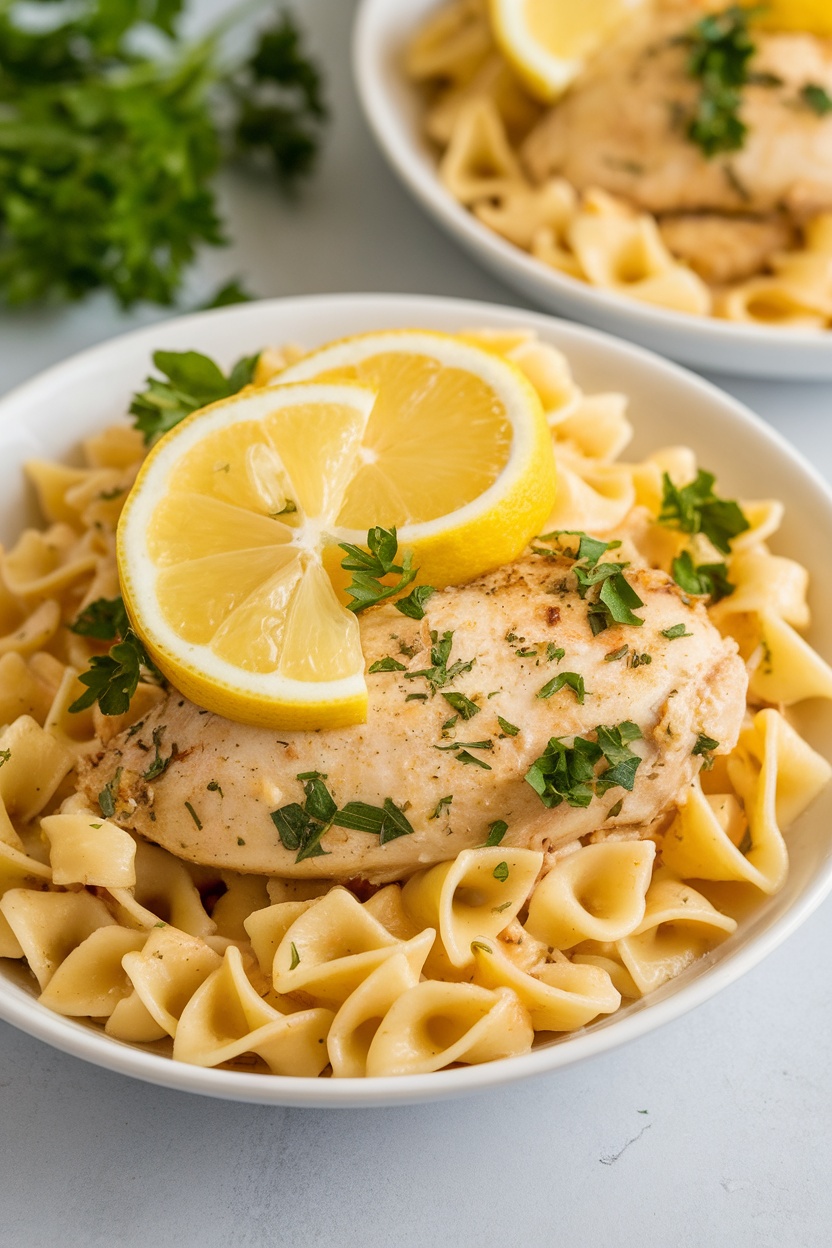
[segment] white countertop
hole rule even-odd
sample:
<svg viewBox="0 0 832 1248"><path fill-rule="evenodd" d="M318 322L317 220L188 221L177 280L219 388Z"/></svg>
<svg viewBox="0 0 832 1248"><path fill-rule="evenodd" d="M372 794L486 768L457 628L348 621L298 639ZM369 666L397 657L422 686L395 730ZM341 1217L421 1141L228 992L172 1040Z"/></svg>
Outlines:
<svg viewBox="0 0 832 1248"><path fill-rule="evenodd" d="M170 1092L96 1069L0 1024L0 1246L12 1248L172 1245L247 1246L282 1244L370 1248L441 1246L600 1248L819 1248L832 1242L832 1186L830 1182L832 1030L832 904L828 904L764 964L696 1012L621 1050L558 1073L468 1099L407 1109L336 1111L258 1108ZM296 6L327 71L333 118L319 175L296 205L285 205L266 181L241 172L226 176L223 189L236 244L206 256L192 280L188 302L198 303L225 277L240 275L261 296L334 291L394 291L457 295L517 305L519 298L481 271L427 220L389 173L359 117L346 53L354 4L344 0L299 0ZM161 316L157 309L124 317L103 298L66 311L0 314L0 393L76 350ZM832 480L832 387L714 378L781 430Z"/></svg>

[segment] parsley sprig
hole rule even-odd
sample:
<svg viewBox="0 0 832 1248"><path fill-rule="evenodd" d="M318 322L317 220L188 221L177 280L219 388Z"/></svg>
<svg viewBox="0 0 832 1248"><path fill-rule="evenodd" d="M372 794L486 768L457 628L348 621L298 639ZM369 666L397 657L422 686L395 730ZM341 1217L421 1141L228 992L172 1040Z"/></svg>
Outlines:
<svg viewBox="0 0 832 1248"><path fill-rule="evenodd" d="M381 807L358 801L349 802L340 810L325 784L327 773L314 772L298 773L296 778L303 783L305 799L303 803L290 803L272 812L271 817L284 848L297 853L295 862L328 854L321 844L321 839L332 825L378 835L380 846L402 836L412 834L414 830L403 812L388 796Z"/></svg>
<svg viewBox="0 0 832 1248"><path fill-rule="evenodd" d="M671 570L673 578L683 591L692 595L709 596L713 604L734 593L735 586L728 578L728 568L724 562L695 565L689 551L684 552L672 561Z"/></svg>
<svg viewBox="0 0 832 1248"><path fill-rule="evenodd" d="M531 766L524 777L547 808L555 808L565 801L573 807L588 808L594 796L601 796L613 787L621 787L632 792L641 757L629 748L629 743L642 737L641 729L629 720L614 726L596 728L596 742L580 736L574 736L572 746L567 746L565 738L551 738L545 751ZM596 774L596 766L603 759L609 765L601 772Z"/></svg>
<svg viewBox="0 0 832 1248"><path fill-rule="evenodd" d="M186 270L202 245L221 246L227 241L213 183L224 158L236 154L268 157L282 186L293 187L312 167L324 117L320 74L303 49L294 20L286 15L262 34L248 62L232 57L223 45L226 29L238 19L235 13L198 41L186 42L176 31L184 0L83 0L79 3L52 5L0 4L0 301L15 305L45 300L77 300L105 288L126 308L142 300L167 305L176 299ZM47 20L32 20L31 9L50 9Z"/></svg>
<svg viewBox="0 0 832 1248"><path fill-rule="evenodd" d="M659 524L692 535L701 533L710 540L714 547L723 554L730 554L732 539L750 528L750 523L737 502L720 498L714 493L715 475L700 469L695 480L683 487L676 486L667 473L663 473L663 497L658 519Z"/></svg>
<svg viewBox="0 0 832 1248"><path fill-rule="evenodd" d="M252 383L260 353L239 359L227 376L211 358L194 351L177 352L156 351L153 356L153 364L163 377L149 376L146 380L146 389L133 395L129 410L135 417L134 427L141 432L147 445L171 429L193 411L239 392L243 387Z"/></svg>
<svg viewBox="0 0 832 1248"><path fill-rule="evenodd" d="M620 547L621 541L607 543L580 531L554 531L540 536L542 541L560 541L565 537L579 537L577 551L572 557L576 560L574 568L579 596L586 600L591 591L598 590L589 600L587 618L594 636L616 624L640 626L644 623L642 618L634 614L634 610L645 605L624 575L624 571L630 566L628 562L612 563L598 563L605 552Z"/></svg>
<svg viewBox="0 0 832 1248"><path fill-rule="evenodd" d="M356 613L397 595L415 580L419 570L412 567L412 551L405 551L398 564L398 540L396 526L388 530L376 525L367 532L367 549L348 543L338 543L347 556L341 563L342 568L353 573L351 583L345 589L353 600L347 606ZM417 620L424 617L426 603L436 591L432 586L419 586L404 598L399 599L394 605L402 614ZM383 584L383 578L392 576L400 578L396 584Z"/></svg>
<svg viewBox="0 0 832 1248"><path fill-rule="evenodd" d="M78 677L79 682L86 686L86 691L67 708L72 713L77 713L97 704L104 715L117 716L126 713L141 679L162 680L161 674L153 663L144 645L130 627L123 601L120 597L112 600L100 599L85 608L70 627L76 633L104 640L119 638L106 655L94 655L90 660L90 668Z"/></svg>
<svg viewBox="0 0 832 1248"><path fill-rule="evenodd" d="M431 666L417 671L406 672L404 678L409 680L424 678L430 687L431 695L453 682L458 675L472 670L476 660L457 660L449 665L453 644L454 630L443 631L441 638L436 630L431 630L430 635L432 645L430 653ZM459 709L452 703L455 709Z"/></svg>

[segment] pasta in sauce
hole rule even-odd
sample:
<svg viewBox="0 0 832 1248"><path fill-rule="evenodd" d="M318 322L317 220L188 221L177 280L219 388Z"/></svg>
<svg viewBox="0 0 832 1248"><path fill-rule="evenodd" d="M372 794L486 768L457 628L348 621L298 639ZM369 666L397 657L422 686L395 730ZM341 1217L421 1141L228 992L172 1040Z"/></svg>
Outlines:
<svg viewBox="0 0 832 1248"><path fill-rule="evenodd" d="M529 1051L537 1036L565 1035L660 987L731 936L743 908L732 888L769 895L782 886L789 863L784 834L831 777L832 769L789 724L785 709L807 697L832 697L832 672L797 631L809 624L806 571L766 546L783 514L775 501L743 503L750 527L736 538L727 566L735 591L709 610L720 631L735 638L751 673L748 713L735 750L700 772L662 820L641 829L594 833L551 854L499 844L477 848L362 895L330 881L269 878L197 866L131 834L90 805L73 780L75 763L147 713L162 695L157 687L142 683L127 715L110 720L96 709L68 713L96 644L66 627L89 602L118 592L113 542L119 511L143 457L142 439L133 430L115 425L84 443L85 467L39 462L28 465L46 521L0 554L0 842L0 957L25 961L41 1004L68 1017L94 1020L114 1040L159 1047L178 1061L295 1076L372 1077L436 1071L454 1064L490 1061ZM471 334L515 361L539 392L551 427L560 481L552 528L627 535L653 566L668 568L690 539L657 524L664 471L680 486L694 477L698 466L687 448L669 447L633 464L619 459L631 436L624 395L585 395L575 383L564 355L528 333ZM256 382L264 383L284 365L286 355L264 352ZM710 554L700 534L697 558Z"/></svg>

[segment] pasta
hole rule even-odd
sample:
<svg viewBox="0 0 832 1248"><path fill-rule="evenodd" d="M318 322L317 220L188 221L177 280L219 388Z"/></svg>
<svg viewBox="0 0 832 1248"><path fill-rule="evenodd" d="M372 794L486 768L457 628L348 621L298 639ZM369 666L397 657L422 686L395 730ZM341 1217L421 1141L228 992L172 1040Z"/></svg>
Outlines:
<svg viewBox="0 0 832 1248"><path fill-rule="evenodd" d="M603 290L690 315L711 316L742 323L800 329L832 328L832 212L797 213L796 225L785 225L778 212L754 216L746 190L737 179L739 202L722 213L682 212L682 204L661 214L640 210L631 197L591 184L578 189L563 176L531 176L536 161L524 159L524 144L544 117L544 107L532 97L495 43L486 3L458 0L440 8L417 33L404 57L404 73L424 92L424 132L439 151L438 175L450 194L484 225L550 269ZM643 172L637 161L607 157L609 181L616 185L616 170L636 181ZM643 111L659 117L667 101L646 100ZM671 150L664 160L671 173L678 161ZM623 88L630 89L642 79L639 72ZM733 178L733 166L725 165L726 180ZM598 136L591 131L585 141L592 146ZM658 4L660 8L673 14L673 4ZM694 4L687 25L698 16ZM766 148L764 164L775 159Z"/></svg>
<svg viewBox="0 0 832 1248"><path fill-rule="evenodd" d="M742 885L763 899L781 888L787 873L789 828L832 777L832 769L789 723L789 708L810 697L832 698L832 671L799 635L809 622L806 570L768 547L784 512L774 499L742 502L749 526L734 540L724 568L734 590L710 607L711 619L737 643L750 675L749 708L735 750L709 761L667 813L649 826L619 825L546 852L490 843L381 887L273 878L196 866L122 828L102 792L100 814L75 787L76 763L147 713L161 694L143 683L128 713L110 721L97 710L69 711L82 688L77 678L99 643L67 628L89 602L118 591L113 545L120 500L138 470L142 447L132 431L114 427L87 441L83 469L37 462L30 468L48 527L25 532L0 562L0 621L7 640L0 665L0 957L26 961L42 1005L67 1017L95 1020L115 1041L155 1045L178 1061L291 1076L348 1078L411 1075L526 1053L539 1036L567 1036L665 984L730 938L740 918L710 887ZM563 354L528 332L465 331L464 336L512 359L540 394L553 439L561 484L551 527L616 536L665 572L685 552L707 566L723 556L702 533L692 536L656 523L668 479L682 488L700 469L688 448L667 447L634 464L621 460L632 434L624 395L582 393ZM300 351L264 352L259 379L263 383ZM477 46L464 22L452 37L464 46ZM439 45L425 42L421 64L435 64Z"/></svg>

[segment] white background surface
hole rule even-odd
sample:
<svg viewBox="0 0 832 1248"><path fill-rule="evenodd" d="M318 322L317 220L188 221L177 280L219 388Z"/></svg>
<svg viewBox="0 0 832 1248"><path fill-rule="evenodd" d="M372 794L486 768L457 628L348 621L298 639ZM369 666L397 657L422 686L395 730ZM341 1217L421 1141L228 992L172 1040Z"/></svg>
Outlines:
<svg viewBox="0 0 832 1248"><path fill-rule="evenodd" d="M461 1245L494 1248L546 1245L630 1248L818 1248L832 1243L832 1187L830 1183L832 1026L832 904L827 904L788 943L746 978L691 1015L620 1051L531 1082L470 1099L407 1109L325 1112L248 1107L169 1092L97 1070L0 1024L0 1243L5 1247L128 1245L327 1245L363 1248ZM297 205L286 207L265 181L237 172L223 186L236 244L205 258L190 286L188 302L197 303L225 277L239 274L261 296L327 291L388 290L467 296L514 304L518 299L476 268L409 201L377 155L356 109L346 53L353 5L349 0L307 0L296 5L328 75L333 118L319 175ZM124 318L103 299L69 311L0 315L0 393L76 350L159 316L155 310ZM723 383L789 437L832 480L832 387L731 380Z"/></svg>

